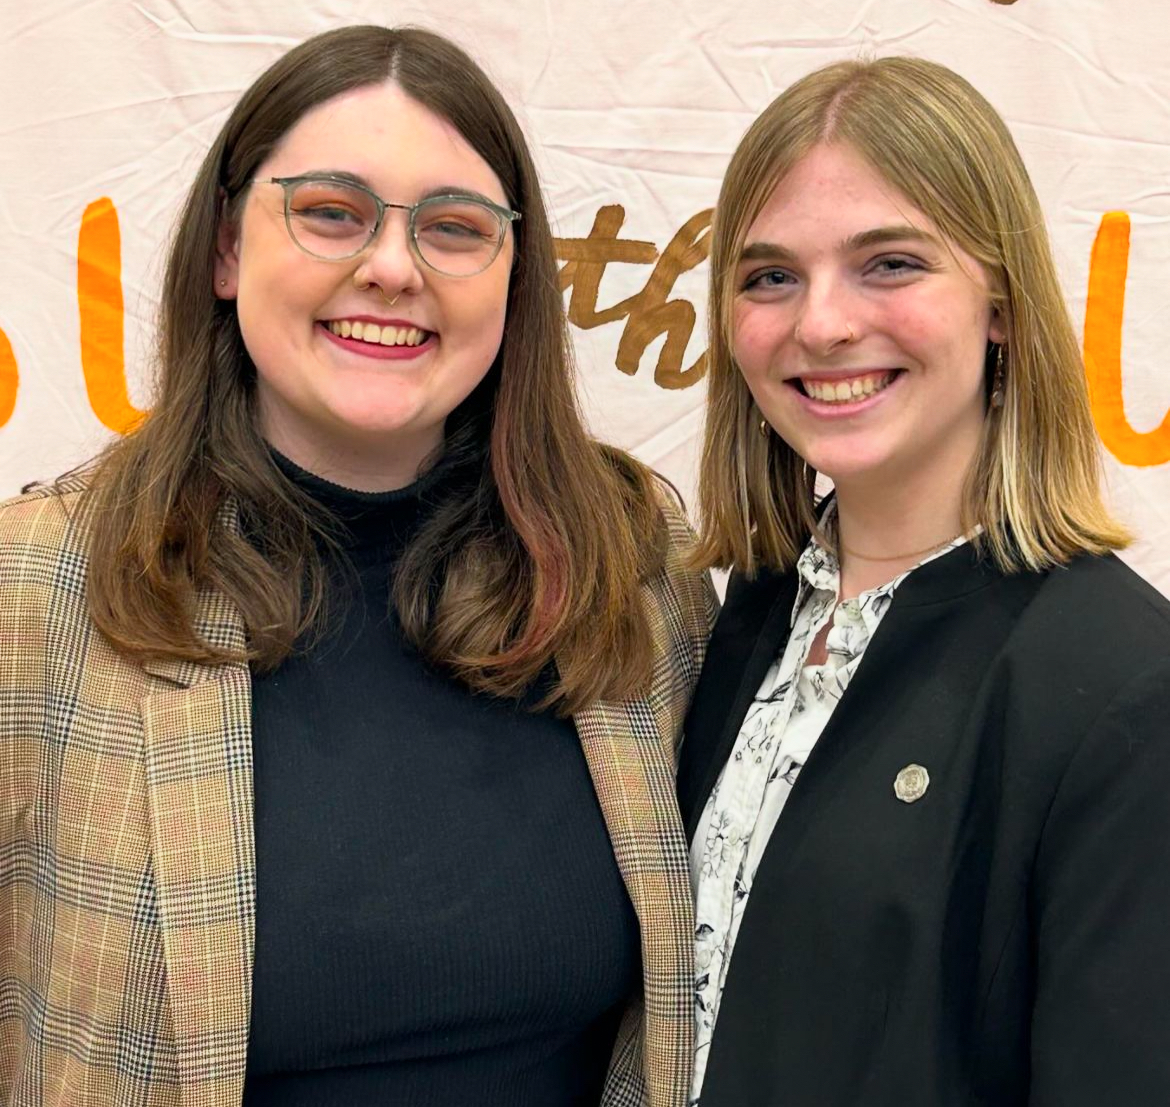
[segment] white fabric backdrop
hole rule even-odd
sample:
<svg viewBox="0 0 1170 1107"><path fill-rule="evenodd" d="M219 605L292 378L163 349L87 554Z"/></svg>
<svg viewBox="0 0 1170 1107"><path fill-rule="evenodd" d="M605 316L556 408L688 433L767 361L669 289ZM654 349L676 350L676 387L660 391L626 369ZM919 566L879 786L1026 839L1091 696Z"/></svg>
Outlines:
<svg viewBox="0 0 1170 1107"><path fill-rule="evenodd" d="M566 240L585 238L600 210L620 204L633 257L662 255L684 224L713 204L727 157L750 120L785 84L822 63L863 53L913 53L951 65L978 86L1007 117L1037 185L1053 230L1062 277L1078 327L1085 316L1091 252L1104 212L1127 212L1132 226L1121 355L1120 408L1104 436L1112 503L1143 537L1127 557L1149 579L1170 594L1170 380L1161 354L1170 339L1163 275L1170 260L1170 35L1161 0L830 0L781 4L773 0L511 0L249 0L0 0L0 235L0 495L61 471L92 453L110 432L95 413L83 370L83 337L104 348L107 378L96 404L109 415L109 365L121 370L109 278L80 277L108 307L93 313L83 335L78 259L83 212L105 197L113 206L91 208L91 247L118 224L125 325L122 344L128 400L140 408L149 402L148 357L163 243L200 158L240 91L287 47L316 32L352 22L415 23L441 30L466 46L501 84L534 142L557 232ZM679 353L661 336L645 346L648 293L634 303L624 373L616 365L627 318L576 330L584 404L596 433L634 450L691 494L704 385L671 375L692 366L702 352L705 262L691 269L662 260L658 302L673 300ZM576 321L643 291L655 267L645 260L607 266L596 302L579 290ZM699 319L688 339L689 303Z"/></svg>

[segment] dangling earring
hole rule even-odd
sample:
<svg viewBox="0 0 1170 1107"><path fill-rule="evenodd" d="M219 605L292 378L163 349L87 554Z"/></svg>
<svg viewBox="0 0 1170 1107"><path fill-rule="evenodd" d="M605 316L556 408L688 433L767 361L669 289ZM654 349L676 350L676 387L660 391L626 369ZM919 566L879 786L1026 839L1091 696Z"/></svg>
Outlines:
<svg viewBox="0 0 1170 1107"><path fill-rule="evenodd" d="M1005 398L1005 380L1007 359L1004 352L1004 344L1000 343L996 347L996 357L989 403L992 408L1002 408Z"/></svg>

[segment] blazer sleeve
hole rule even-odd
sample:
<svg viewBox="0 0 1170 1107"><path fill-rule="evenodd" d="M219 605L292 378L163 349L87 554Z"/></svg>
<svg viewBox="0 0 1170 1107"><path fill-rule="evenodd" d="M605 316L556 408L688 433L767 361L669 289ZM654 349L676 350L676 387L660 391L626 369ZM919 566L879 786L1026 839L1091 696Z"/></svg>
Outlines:
<svg viewBox="0 0 1170 1107"><path fill-rule="evenodd" d="M1141 1107L1170 1104L1170 659L1163 658L1130 679L1094 723L1064 772L1040 839L1033 886L1037 977L1032 1029L1032 1077L1029 1107L1097 1107L1106 1102Z"/></svg>

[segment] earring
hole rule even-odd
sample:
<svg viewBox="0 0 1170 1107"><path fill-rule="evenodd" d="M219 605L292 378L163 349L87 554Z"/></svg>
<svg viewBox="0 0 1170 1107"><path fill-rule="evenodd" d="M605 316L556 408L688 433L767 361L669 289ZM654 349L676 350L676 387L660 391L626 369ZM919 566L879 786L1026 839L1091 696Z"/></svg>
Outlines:
<svg viewBox="0 0 1170 1107"><path fill-rule="evenodd" d="M227 286L227 279L219 279L219 285L222 289Z"/></svg>
<svg viewBox="0 0 1170 1107"><path fill-rule="evenodd" d="M759 432L761 436L766 439L768 436L771 428L765 417L761 417L759 424Z"/></svg>
<svg viewBox="0 0 1170 1107"><path fill-rule="evenodd" d="M999 409L1003 406L1005 398L1005 381L1007 360L1004 350L1004 345L1001 343L996 345L996 355L991 392L989 400L990 407Z"/></svg>

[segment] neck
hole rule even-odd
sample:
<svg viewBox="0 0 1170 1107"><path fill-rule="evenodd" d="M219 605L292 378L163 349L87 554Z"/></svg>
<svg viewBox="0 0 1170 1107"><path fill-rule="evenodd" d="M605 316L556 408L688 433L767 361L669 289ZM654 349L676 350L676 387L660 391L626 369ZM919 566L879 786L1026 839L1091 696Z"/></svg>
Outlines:
<svg viewBox="0 0 1170 1107"><path fill-rule="evenodd" d="M962 533L962 487L926 489L909 482L877 489L848 484L837 487L837 544L841 575L841 599L847 599L884 584L916 565Z"/></svg>
<svg viewBox="0 0 1170 1107"><path fill-rule="evenodd" d="M361 492L382 492L398 490L412 485L438 455L442 443L431 438L395 442L389 449L382 435L378 441L367 443L328 443L315 438L310 440L279 427L269 426L265 428L265 437L271 446L305 471L348 489Z"/></svg>

